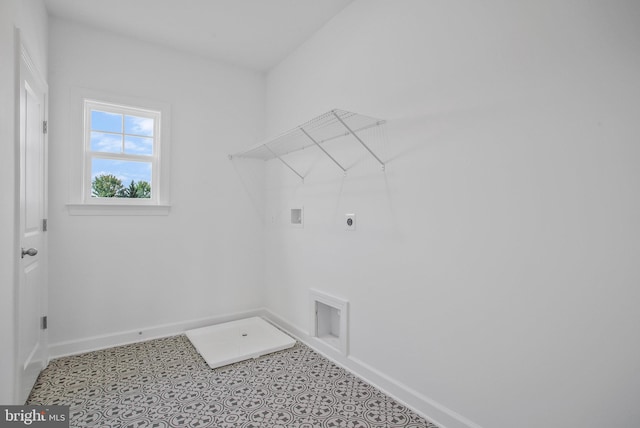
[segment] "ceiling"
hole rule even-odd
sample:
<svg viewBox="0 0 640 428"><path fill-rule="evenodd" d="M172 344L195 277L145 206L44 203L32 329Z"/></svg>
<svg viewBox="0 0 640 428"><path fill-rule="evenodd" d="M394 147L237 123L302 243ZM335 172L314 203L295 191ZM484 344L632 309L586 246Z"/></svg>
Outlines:
<svg viewBox="0 0 640 428"><path fill-rule="evenodd" d="M281 61L349 4L353 0L45 0L48 11L52 15L131 37L208 57L212 59L263 71L267 71Z"/></svg>

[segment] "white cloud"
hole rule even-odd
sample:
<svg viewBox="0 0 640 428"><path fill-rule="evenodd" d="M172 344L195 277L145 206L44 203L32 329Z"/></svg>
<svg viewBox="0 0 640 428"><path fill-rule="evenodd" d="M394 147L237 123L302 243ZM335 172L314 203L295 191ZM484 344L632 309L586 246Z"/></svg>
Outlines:
<svg viewBox="0 0 640 428"><path fill-rule="evenodd" d="M126 136L125 139L125 153L131 154L148 155L153 155L153 138L138 137Z"/></svg>
<svg viewBox="0 0 640 428"><path fill-rule="evenodd" d="M91 150L93 151L115 153L122 153L122 136L115 134L109 134L98 132L91 132Z"/></svg>
<svg viewBox="0 0 640 428"><path fill-rule="evenodd" d="M154 124L154 119L134 116L125 116L125 132L131 134L147 136L153 136Z"/></svg>

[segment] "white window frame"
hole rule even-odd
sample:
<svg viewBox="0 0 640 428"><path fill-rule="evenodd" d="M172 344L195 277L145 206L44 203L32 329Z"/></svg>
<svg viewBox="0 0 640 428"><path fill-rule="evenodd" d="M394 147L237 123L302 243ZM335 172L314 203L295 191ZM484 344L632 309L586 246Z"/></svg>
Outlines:
<svg viewBox="0 0 640 428"><path fill-rule="evenodd" d="M73 107L71 111L74 116L72 123L77 137L72 141L77 149L73 151L70 186L70 201L67 205L70 214L75 215L166 215L170 212L169 189L169 138L170 108L168 104L103 93L77 88L72 95ZM106 111L135 116L154 117L154 143L153 154L149 156L92 152L90 146L91 121L90 112L92 108L102 111ZM91 161L95 158L130 160L142 160L152 162L152 198L99 198L91 196Z"/></svg>
<svg viewBox="0 0 640 428"><path fill-rule="evenodd" d="M162 140L161 129L161 112L129 106L118 105L95 100L85 99L84 104L84 157L85 161L84 166L83 194L85 203L121 203L137 205L157 205L161 189L160 174L161 144ZM135 155L124 153L95 152L91 150L91 135L92 131L91 114L92 110L97 110L117 114L149 118L154 119L153 142L152 155ZM152 163L152 174L151 178L152 190L150 198L96 198L92 196L92 185L91 168L93 159L105 159L129 161L140 161ZM122 133L124 143L125 130L123 128ZM123 183L124 187L129 183Z"/></svg>

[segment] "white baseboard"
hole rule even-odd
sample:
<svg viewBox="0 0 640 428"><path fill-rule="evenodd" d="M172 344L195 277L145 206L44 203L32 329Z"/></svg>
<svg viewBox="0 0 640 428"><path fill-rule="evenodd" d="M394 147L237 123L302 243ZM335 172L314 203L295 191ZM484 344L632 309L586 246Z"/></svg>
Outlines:
<svg viewBox="0 0 640 428"><path fill-rule="evenodd" d="M70 341L55 343L49 345L49 359L53 359L66 356L79 354L122 345L181 334L188 330L229 321L256 316L262 316L265 310L259 309L246 311L169 324L104 335L89 337Z"/></svg>
<svg viewBox="0 0 640 428"><path fill-rule="evenodd" d="M439 403L429 398L379 371L356 358L349 356L345 356L315 337L310 336L308 332L299 328L265 308L262 312L262 316L315 350L330 360L383 392L405 406L442 428L482 428L477 424Z"/></svg>

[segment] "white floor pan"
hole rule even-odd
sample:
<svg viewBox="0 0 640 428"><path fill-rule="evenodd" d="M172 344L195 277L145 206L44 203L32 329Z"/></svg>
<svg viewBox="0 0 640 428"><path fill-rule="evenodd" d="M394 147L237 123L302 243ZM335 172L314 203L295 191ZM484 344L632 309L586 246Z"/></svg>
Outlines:
<svg viewBox="0 0 640 428"><path fill-rule="evenodd" d="M278 351L294 346L295 340L266 321L259 317L254 317L186 331L186 335L211 368L215 368Z"/></svg>

